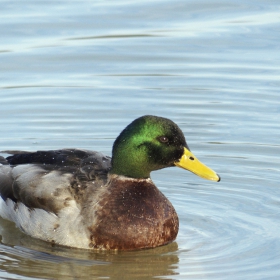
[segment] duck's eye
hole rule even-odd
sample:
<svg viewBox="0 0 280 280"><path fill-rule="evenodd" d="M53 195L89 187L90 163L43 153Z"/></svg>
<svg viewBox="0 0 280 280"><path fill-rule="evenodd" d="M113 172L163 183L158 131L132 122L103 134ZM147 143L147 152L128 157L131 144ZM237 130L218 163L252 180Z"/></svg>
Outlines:
<svg viewBox="0 0 280 280"><path fill-rule="evenodd" d="M161 136L160 138L159 136L159 141L162 143L166 143L170 140L165 136Z"/></svg>

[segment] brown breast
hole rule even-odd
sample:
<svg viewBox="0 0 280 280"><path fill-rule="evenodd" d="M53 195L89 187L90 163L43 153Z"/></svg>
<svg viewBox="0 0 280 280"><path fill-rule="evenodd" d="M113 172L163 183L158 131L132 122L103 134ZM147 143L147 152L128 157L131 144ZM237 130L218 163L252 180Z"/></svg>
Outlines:
<svg viewBox="0 0 280 280"><path fill-rule="evenodd" d="M89 227L90 235L90 242L89 247L100 249L111 249L130 250L144 248L150 248L160 246L172 242L177 236L179 224L178 217L175 210L169 201L157 188L150 179L129 179L124 177L113 175L105 190L101 196L95 211L94 223Z"/></svg>

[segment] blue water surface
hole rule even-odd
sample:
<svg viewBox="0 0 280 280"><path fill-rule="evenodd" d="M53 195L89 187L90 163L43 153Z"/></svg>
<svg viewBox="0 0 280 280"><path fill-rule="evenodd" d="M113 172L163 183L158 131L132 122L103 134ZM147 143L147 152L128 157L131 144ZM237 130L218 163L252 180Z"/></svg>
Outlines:
<svg viewBox="0 0 280 280"><path fill-rule="evenodd" d="M25 236L10 222L0 219L0 279L226 279L280 279L280 193L279 182L280 126L280 57L279 52L280 4L277 0L235 1L176 0L172 1L34 1L22 1L1 1L0 34L0 111L1 127L0 150L36 150L72 147L97 150L110 155L113 142L123 128L134 119L142 115L151 114L170 118L180 126L192 151L199 159L219 173L222 179L219 183L209 182L178 168L169 168L152 173L152 178L161 191L169 198L179 215L180 230L176 241L166 246L149 250L116 253L108 252L99 253L56 246Z"/></svg>

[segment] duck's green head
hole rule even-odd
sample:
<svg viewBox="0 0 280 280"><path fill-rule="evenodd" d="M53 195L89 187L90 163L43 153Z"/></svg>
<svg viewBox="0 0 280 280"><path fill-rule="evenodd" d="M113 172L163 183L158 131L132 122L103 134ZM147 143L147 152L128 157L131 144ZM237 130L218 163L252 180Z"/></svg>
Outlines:
<svg viewBox="0 0 280 280"><path fill-rule="evenodd" d="M206 179L217 181L220 180L219 176L212 170L204 165L191 153L184 136L181 130L175 123L168 119L160 117L147 115L139 118L135 120L124 129L114 142L112 154L112 166L111 173L125 176L133 178L149 178L151 171L173 166L178 166L188 170Z"/></svg>

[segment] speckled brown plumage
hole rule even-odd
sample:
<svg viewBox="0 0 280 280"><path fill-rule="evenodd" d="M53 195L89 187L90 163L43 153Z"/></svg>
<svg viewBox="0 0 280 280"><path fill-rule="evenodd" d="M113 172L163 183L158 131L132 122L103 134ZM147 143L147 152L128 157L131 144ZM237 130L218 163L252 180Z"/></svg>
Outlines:
<svg viewBox="0 0 280 280"><path fill-rule="evenodd" d="M166 244L172 242L177 236L179 224L177 215L174 208L168 200L156 187L150 179L127 179L121 176L112 175L106 191L99 201L96 210L96 219L94 224L89 228L91 235L90 237L91 241L89 246L94 248L111 249L123 249L127 250L154 247Z"/></svg>

